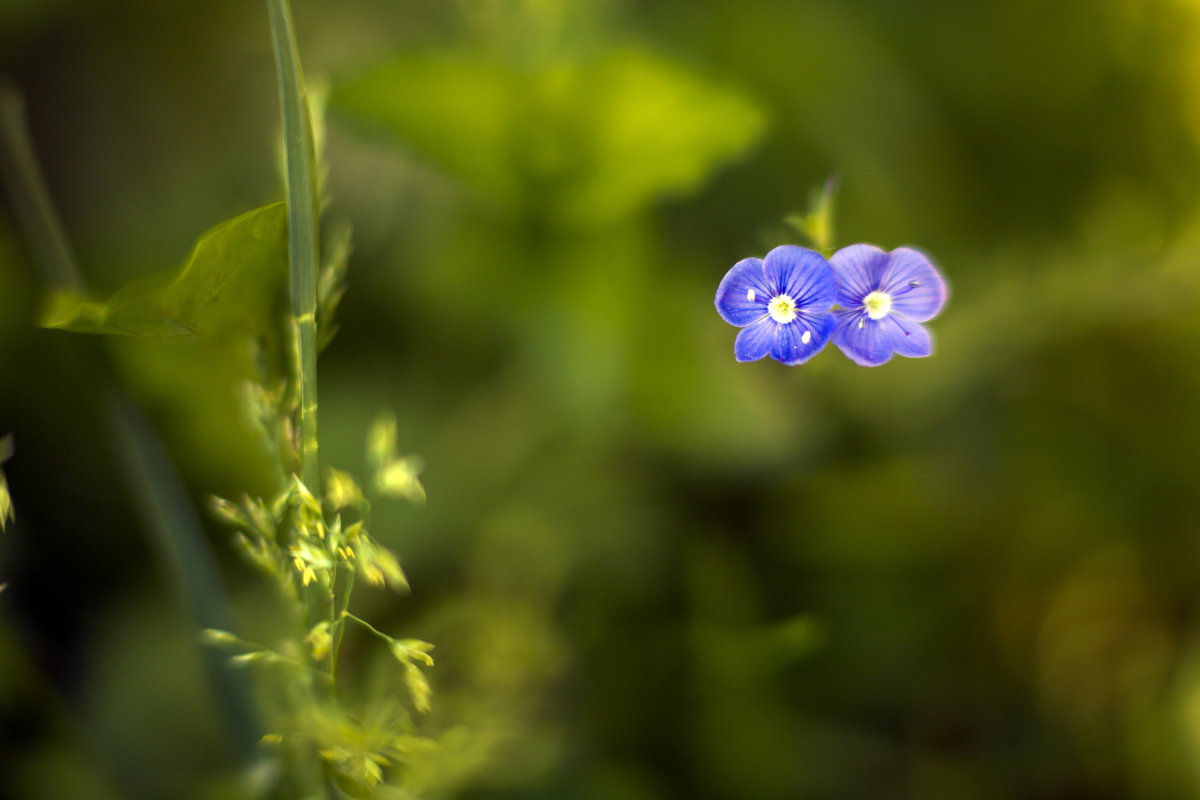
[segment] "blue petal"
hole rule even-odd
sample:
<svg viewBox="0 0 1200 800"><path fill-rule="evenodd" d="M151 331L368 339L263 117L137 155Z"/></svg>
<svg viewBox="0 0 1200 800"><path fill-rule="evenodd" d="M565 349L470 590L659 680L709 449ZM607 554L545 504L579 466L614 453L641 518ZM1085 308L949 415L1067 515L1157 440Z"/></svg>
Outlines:
<svg viewBox="0 0 1200 800"><path fill-rule="evenodd" d="M836 304L846 309L859 308L865 296L880 287L880 279L884 270L888 263L888 254L876 247L864 244L857 244L840 249L830 258L829 262L835 274L837 287Z"/></svg>
<svg viewBox="0 0 1200 800"><path fill-rule="evenodd" d="M890 360L894 349L891 321L886 318L879 320L872 320L862 311L835 311L836 325L833 335L833 342L848 357L856 363L863 366L877 366Z"/></svg>
<svg viewBox="0 0 1200 800"><path fill-rule="evenodd" d="M789 295L796 302L797 310L808 310L814 312L828 311L832 307L836 294L836 281L829 264L818 252L794 245L782 245L768 252L764 261L764 271L768 282L780 292Z"/></svg>
<svg viewBox="0 0 1200 800"><path fill-rule="evenodd" d="M881 276L879 288L892 296L892 311L917 322L927 321L938 313L946 300L946 284L925 255L909 248L898 248L890 253L886 268Z"/></svg>
<svg viewBox="0 0 1200 800"><path fill-rule="evenodd" d="M762 259L746 258L736 263L726 274L719 285L715 298L715 304L719 314L724 320L732 325L740 327L747 325L767 315L767 305L774 292L765 279Z"/></svg>
<svg viewBox="0 0 1200 800"><path fill-rule="evenodd" d="M740 362L756 361L766 356L772 349L775 343L776 329L780 327L771 317L764 317L758 321L741 329L735 340L735 359Z"/></svg>
<svg viewBox="0 0 1200 800"><path fill-rule="evenodd" d="M893 353L908 357L924 357L932 354L932 341L929 331L922 325L894 315L889 315L879 320L871 320L865 313L852 311L836 311L837 321L833 337L834 343L852 360L863 366L876 366L889 361Z"/></svg>
<svg viewBox="0 0 1200 800"><path fill-rule="evenodd" d="M932 341L929 331L921 324L890 315L879 322L885 323L885 332L891 342L893 350L899 355L909 357L925 357L932 354Z"/></svg>
<svg viewBox="0 0 1200 800"><path fill-rule="evenodd" d="M771 357L789 367L805 362L823 349L826 345L834 329L835 320L830 312L815 314L800 314L790 323L777 326L774 345L770 352ZM803 340L808 333L808 342Z"/></svg>

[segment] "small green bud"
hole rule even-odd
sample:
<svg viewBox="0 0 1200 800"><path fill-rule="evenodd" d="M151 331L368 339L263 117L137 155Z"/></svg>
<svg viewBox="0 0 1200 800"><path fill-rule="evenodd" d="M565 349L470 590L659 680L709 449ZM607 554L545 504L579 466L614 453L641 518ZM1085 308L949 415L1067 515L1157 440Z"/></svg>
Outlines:
<svg viewBox="0 0 1200 800"><path fill-rule="evenodd" d="M207 644L221 646L228 646L241 644L241 640L233 634L223 630L210 628L206 629L201 632L201 640Z"/></svg>
<svg viewBox="0 0 1200 800"><path fill-rule="evenodd" d="M414 706L419 713L427 713L430 709L430 701L432 690L427 679L420 669L415 664L409 663L405 665L404 678L406 686L412 698Z"/></svg>
<svg viewBox="0 0 1200 800"><path fill-rule="evenodd" d="M373 469L377 470L394 458L396 437L396 419L389 413L385 413L378 416L369 430L367 440L367 448L368 462Z"/></svg>
<svg viewBox="0 0 1200 800"><path fill-rule="evenodd" d="M428 651L433 648L433 644L415 639L400 640L392 639L388 643L390 652L404 667L404 680L415 707L421 713L429 712L432 690L426 677L414 661L420 661L428 666L433 666L434 662Z"/></svg>
<svg viewBox="0 0 1200 800"><path fill-rule="evenodd" d="M231 527L242 529L251 527L250 522L244 513L233 503L215 495L210 497L208 504L210 512L220 521Z"/></svg>
<svg viewBox="0 0 1200 800"><path fill-rule="evenodd" d="M419 458L411 456L406 458L392 459L382 466L375 476L375 485L380 494L387 496L404 497L417 506L426 502L426 493L418 477L423 465Z"/></svg>
<svg viewBox="0 0 1200 800"><path fill-rule="evenodd" d="M430 650L434 649L434 644L416 639L403 639L389 641L389 647L395 657L403 663L407 663L411 660L418 660L429 666L434 666L434 660L429 654Z"/></svg>
<svg viewBox="0 0 1200 800"><path fill-rule="evenodd" d="M409 589L409 584L397 558L388 550L378 545L366 535L359 537L358 558L360 573L367 582L375 586L382 586L386 583L392 590Z"/></svg>
<svg viewBox="0 0 1200 800"><path fill-rule="evenodd" d="M361 535L365 535L364 526L364 522L360 520L353 523L346 528L343 537L343 541L352 544Z"/></svg>
<svg viewBox="0 0 1200 800"><path fill-rule="evenodd" d="M15 514L5 476L0 470L0 531L5 530L7 522L15 521Z"/></svg>
<svg viewBox="0 0 1200 800"><path fill-rule="evenodd" d="M0 469L0 531L4 530L7 522L16 520L7 482L4 473ZM10 458L14 451L11 434L0 438L0 465Z"/></svg>
<svg viewBox="0 0 1200 800"><path fill-rule="evenodd" d="M310 647L311 656L314 661L320 661L328 654L332 646L332 637L330 632L331 622L323 621L314 626L309 632L305 638Z"/></svg>
<svg viewBox="0 0 1200 800"><path fill-rule="evenodd" d="M274 541L276 537L276 521L280 517L269 510L261 499L244 497L242 502L242 506L252 524L254 530L267 541Z"/></svg>
<svg viewBox="0 0 1200 800"><path fill-rule="evenodd" d="M237 666L243 666L258 661L278 661L280 658L278 654L267 651L253 651L251 652L239 654L231 657L230 662Z"/></svg>
<svg viewBox="0 0 1200 800"><path fill-rule="evenodd" d="M325 492L327 500L336 511L349 506L360 507L365 500L361 490L351 475L343 471L330 467L326 473Z"/></svg>
<svg viewBox="0 0 1200 800"><path fill-rule="evenodd" d="M821 188L810 193L808 213L802 215L798 214L787 215L784 221L799 233L803 235L811 242L815 249L827 256L834 250L834 201L838 186L837 177L830 177Z"/></svg>

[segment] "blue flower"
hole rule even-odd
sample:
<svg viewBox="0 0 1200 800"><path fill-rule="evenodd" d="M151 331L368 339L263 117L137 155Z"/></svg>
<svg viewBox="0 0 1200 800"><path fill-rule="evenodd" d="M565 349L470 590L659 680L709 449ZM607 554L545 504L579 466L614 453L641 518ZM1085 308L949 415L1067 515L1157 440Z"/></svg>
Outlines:
<svg viewBox="0 0 1200 800"><path fill-rule="evenodd" d="M764 259L746 258L735 264L720 282L715 299L716 309L725 321L742 329L735 339L735 359L741 362L756 361L768 355L786 365L800 364L812 357L826 345L834 329L834 320L831 311L836 295L836 282L830 264L815 251L792 245L784 245L771 250Z"/></svg>
<svg viewBox="0 0 1200 800"><path fill-rule="evenodd" d="M919 323L929 320L939 312L946 300L946 284L925 255L911 249L899 248L889 253L870 245L856 244L837 251L829 260L837 280L837 322L832 341L851 359L862 366L876 366L889 361L894 352L907 357L922 357L932 354L932 343L929 331Z"/></svg>

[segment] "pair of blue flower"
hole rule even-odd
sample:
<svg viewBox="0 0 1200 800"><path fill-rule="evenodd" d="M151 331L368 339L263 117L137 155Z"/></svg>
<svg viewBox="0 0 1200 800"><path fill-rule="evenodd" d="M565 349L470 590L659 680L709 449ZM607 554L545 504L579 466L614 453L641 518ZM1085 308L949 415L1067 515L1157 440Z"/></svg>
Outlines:
<svg viewBox="0 0 1200 800"><path fill-rule="evenodd" d="M720 283L714 300L718 312L727 323L742 328L735 339L735 359L742 362L756 361L768 355L787 366L803 363L821 351L831 338L848 358L863 366L876 366L888 362L894 353L909 357L929 356L933 350L929 331L921 324L938 314L946 298L946 284L925 255L904 247L889 252L860 243L838 250L828 261L814 250L792 245L777 246L762 259L746 258L734 265Z"/></svg>

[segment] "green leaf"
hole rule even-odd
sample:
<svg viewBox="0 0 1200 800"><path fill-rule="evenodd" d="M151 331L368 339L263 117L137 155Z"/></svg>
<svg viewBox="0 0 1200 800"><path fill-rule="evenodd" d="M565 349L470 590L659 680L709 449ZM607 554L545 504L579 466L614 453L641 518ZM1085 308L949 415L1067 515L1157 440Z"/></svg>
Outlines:
<svg viewBox="0 0 1200 800"><path fill-rule="evenodd" d="M835 251L834 228L834 203L839 181L834 177L829 177L823 187L810 192L808 213L804 214L793 214L786 217L785 222L797 232L802 235L819 251L827 257Z"/></svg>
<svg viewBox="0 0 1200 800"><path fill-rule="evenodd" d="M261 331L273 327L272 302L282 290L287 261L286 204L276 203L244 214L220 224L200 236L185 264L174 270L137 279L123 287L105 302L91 301L73 292L52 293L40 323L45 327L87 333L139 336L218 335L234 331Z"/></svg>
<svg viewBox="0 0 1200 800"><path fill-rule="evenodd" d="M637 51L617 51L591 62L559 61L533 70L497 63L475 54L418 54L398 59L334 90L333 106L396 136L496 202L526 215L550 217L567 224L604 224L630 216L663 195L676 195L696 190L719 163L745 152L761 135L766 119L757 105L736 90L715 84L659 57Z"/></svg>
<svg viewBox="0 0 1200 800"><path fill-rule="evenodd" d="M334 88L330 103L335 110L344 110L399 137L455 175L502 202L514 202L519 194L519 181L513 170L512 140L518 91L517 78L512 72L473 55L430 53L409 55L378 68L349 83Z"/></svg>

